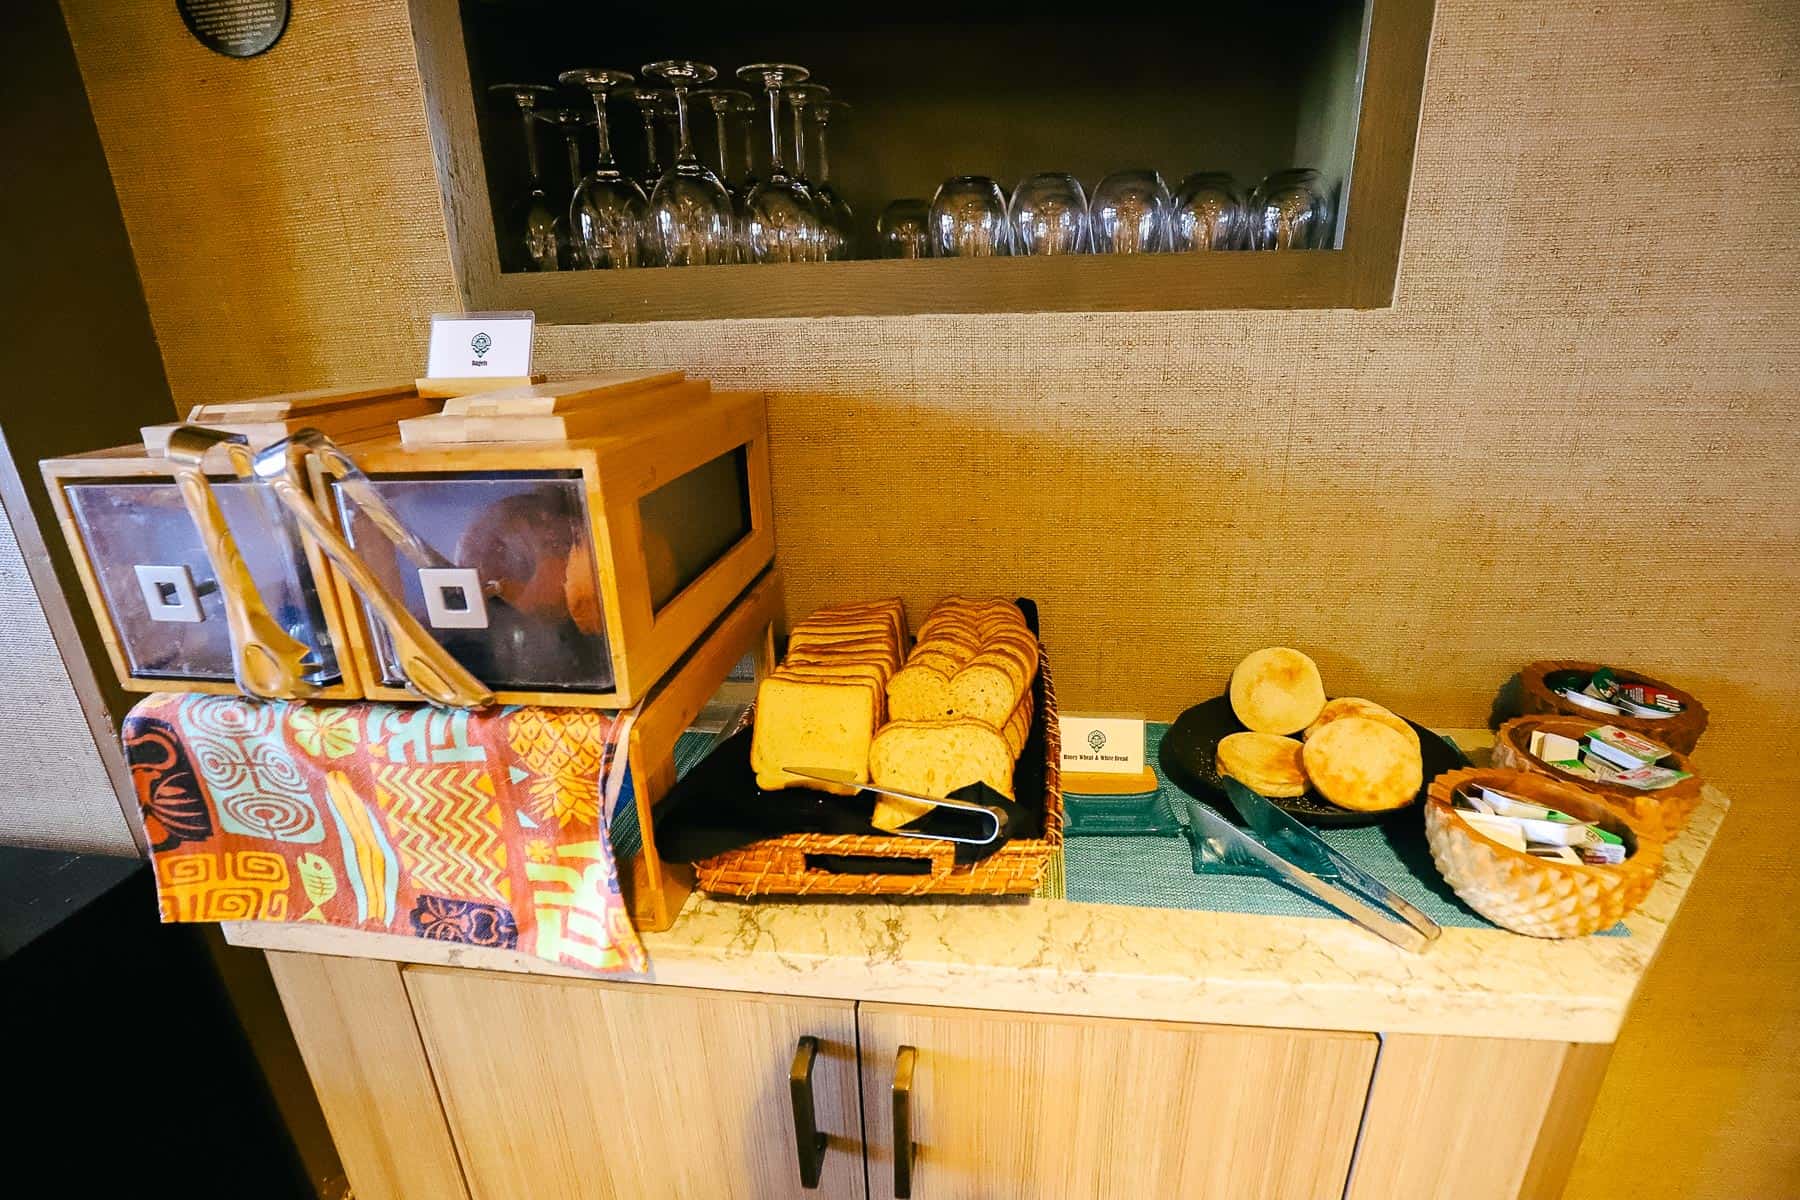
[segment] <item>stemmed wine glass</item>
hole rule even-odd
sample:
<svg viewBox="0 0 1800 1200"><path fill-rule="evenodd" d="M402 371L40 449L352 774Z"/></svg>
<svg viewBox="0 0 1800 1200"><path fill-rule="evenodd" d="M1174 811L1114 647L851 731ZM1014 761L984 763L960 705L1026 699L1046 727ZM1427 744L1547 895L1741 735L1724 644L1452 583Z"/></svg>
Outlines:
<svg viewBox="0 0 1800 1200"><path fill-rule="evenodd" d="M812 107L829 102L830 89L814 84L800 84L784 88L783 95L788 102L793 122L793 159L792 166L794 181L809 196L818 228L818 245L814 256L821 261L839 257L835 251L835 230L830 226L825 208L819 197L816 183L809 177L806 135L807 114Z"/></svg>
<svg viewBox="0 0 1800 1200"><path fill-rule="evenodd" d="M560 107L548 109L538 108L533 114L536 119L558 131L564 140L569 176L569 191L572 197L582 178L580 136L583 129L595 123L594 115L582 109ZM569 213L558 213L556 229L559 259L562 269L577 269L587 264Z"/></svg>
<svg viewBox="0 0 1800 1200"><path fill-rule="evenodd" d="M926 201L919 198L902 198L893 201L884 209L877 222L877 236L880 257L892 259L920 259L929 255L930 209Z"/></svg>
<svg viewBox="0 0 1800 1200"><path fill-rule="evenodd" d="M667 113L668 97L666 93L651 88L638 88L628 93L628 97L639 109L644 132L645 150L644 163L637 178L647 193L655 187L665 173L666 167L660 157L657 126L658 118Z"/></svg>
<svg viewBox="0 0 1800 1200"><path fill-rule="evenodd" d="M580 180L571 202L570 227L588 266L595 268L628 268L640 265L641 241L649 205L642 187L620 169L613 155L606 105L612 89L634 82L628 72L595 68L581 68L563 72L558 78L563 85L584 87L591 94L595 109L598 152L595 170Z"/></svg>
<svg viewBox="0 0 1800 1200"><path fill-rule="evenodd" d="M1088 201L1082 185L1072 174L1051 172L1032 175L1021 181L1014 192L1009 211L1009 219L1016 252L1025 255L1084 254L1090 251Z"/></svg>
<svg viewBox="0 0 1800 1200"><path fill-rule="evenodd" d="M1249 205L1252 246L1256 249L1277 250L1314 248L1325 241L1326 205L1317 170L1300 168L1274 172L1263 180L1252 193Z"/></svg>
<svg viewBox="0 0 1800 1200"><path fill-rule="evenodd" d="M1154 253L1166 250L1171 199L1160 173L1147 169L1117 171L1106 176L1096 188L1090 204L1091 234L1095 253Z"/></svg>
<svg viewBox="0 0 1800 1200"><path fill-rule="evenodd" d="M687 102L689 88L716 79L716 68L690 60L667 60L644 65L642 75L662 78L673 90L677 120L677 142L673 164L663 176L650 197L650 221L660 246L660 262L668 267L730 263L735 256L732 200L719 178L698 160L691 141Z"/></svg>
<svg viewBox="0 0 1800 1200"><path fill-rule="evenodd" d="M557 214L543 187L533 114L539 104L553 96L553 88L535 84L503 83L490 86L490 93L508 98L520 113L526 153L529 182L529 193L514 206L510 227L515 231L503 253L505 270L559 270Z"/></svg>
<svg viewBox="0 0 1800 1200"><path fill-rule="evenodd" d="M1178 252L1239 249L1248 229L1248 216L1234 182L1228 174L1217 172L1196 172L1183 180L1175 196L1171 229L1171 249Z"/></svg>
<svg viewBox="0 0 1800 1200"><path fill-rule="evenodd" d="M1006 198L996 182L989 177L968 175L946 180L936 191L929 211L930 251L933 257L1004 256L1011 254L1012 242L1008 220Z"/></svg>
<svg viewBox="0 0 1800 1200"><path fill-rule="evenodd" d="M810 76L806 68L791 64L761 63L741 66L736 74L747 83L761 85L765 92L767 121L770 140L770 177L758 183L749 195L752 254L756 262L793 262L817 260L821 238L821 227L809 192L789 174L782 155L779 125L779 106L782 89L804 82Z"/></svg>
<svg viewBox="0 0 1800 1200"><path fill-rule="evenodd" d="M818 169L812 188L822 219L830 233L828 258L845 259L853 257L854 214L851 208L830 182L829 131L833 117L847 112L851 106L843 100L831 99L812 104L807 111L814 129Z"/></svg>
<svg viewBox="0 0 1800 1200"><path fill-rule="evenodd" d="M749 239L750 219L748 201L750 183L732 183L730 126L738 115L754 110L754 102L748 93L733 88L707 88L696 92L695 96L705 101L714 113L718 162L718 174L733 202L733 237L736 250L735 261L750 262Z"/></svg>

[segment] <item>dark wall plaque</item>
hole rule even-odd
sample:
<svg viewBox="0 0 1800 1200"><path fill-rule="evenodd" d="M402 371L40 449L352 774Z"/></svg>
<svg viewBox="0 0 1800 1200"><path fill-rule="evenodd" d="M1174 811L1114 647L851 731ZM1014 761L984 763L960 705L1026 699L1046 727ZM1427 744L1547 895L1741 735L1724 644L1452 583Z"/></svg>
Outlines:
<svg viewBox="0 0 1800 1200"><path fill-rule="evenodd" d="M270 49L280 39L288 23L290 8L289 0L177 0L177 8L185 25L202 44L221 55L237 58L253 57Z"/></svg>

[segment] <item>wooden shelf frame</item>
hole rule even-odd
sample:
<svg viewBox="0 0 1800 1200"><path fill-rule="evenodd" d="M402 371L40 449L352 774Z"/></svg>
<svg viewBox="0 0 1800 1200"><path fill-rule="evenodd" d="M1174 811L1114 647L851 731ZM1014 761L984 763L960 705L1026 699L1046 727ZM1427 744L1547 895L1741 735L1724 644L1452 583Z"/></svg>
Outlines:
<svg viewBox="0 0 1800 1200"><path fill-rule="evenodd" d="M1341 249L1276 253L1239 252L1124 256L1033 257L719 266L695 269L502 273L457 0L410 0L413 29L446 219L449 250L464 305L471 311L531 309L543 324L579 324L679 320L1062 311L1137 311L1282 308L1379 308L1392 304L1436 0L1370 0L1365 31L1361 99Z"/></svg>

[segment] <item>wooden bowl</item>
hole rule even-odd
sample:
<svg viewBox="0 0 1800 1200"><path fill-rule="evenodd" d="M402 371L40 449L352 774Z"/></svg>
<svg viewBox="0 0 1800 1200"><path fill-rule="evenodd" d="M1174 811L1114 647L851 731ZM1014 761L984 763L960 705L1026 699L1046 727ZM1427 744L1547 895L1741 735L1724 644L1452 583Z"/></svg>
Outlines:
<svg viewBox="0 0 1800 1200"><path fill-rule="evenodd" d="M1580 740L1589 731L1610 721L1603 713L1585 717L1533 716L1515 718L1503 724L1497 733L1492 755L1492 765L1545 775L1599 795L1613 808L1632 818L1649 833L1665 841L1678 833L1702 799L1702 781L1687 756L1671 749L1673 767L1690 773L1690 778L1662 790L1647 790L1585 779L1555 767L1528 752L1532 734L1540 730Z"/></svg>
<svg viewBox="0 0 1800 1200"><path fill-rule="evenodd" d="M1468 768L1439 776L1429 787L1425 810L1426 835L1435 864L1457 895L1484 917L1503 928L1529 936L1549 938L1577 937L1611 927L1640 904L1655 882L1662 859L1661 841L1593 794L1542 775L1501 768ZM1467 783L1489 786L1594 823L1624 838L1629 856L1617 867L1562 863L1536 858L1492 840L1464 821L1451 805L1455 790Z"/></svg>
<svg viewBox="0 0 1800 1200"><path fill-rule="evenodd" d="M1646 718L1625 714L1614 716L1580 706L1557 694L1550 681L1553 677L1565 672L1582 676L1581 687L1603 664L1573 660L1540 660L1529 664L1521 671L1522 712L1527 715L1535 714L1584 717L1642 734L1685 754L1691 754L1708 723L1707 709L1696 697L1659 679L1640 672L1614 667L1612 672L1620 681L1646 684L1662 689L1677 697L1685 705L1682 712L1666 718Z"/></svg>

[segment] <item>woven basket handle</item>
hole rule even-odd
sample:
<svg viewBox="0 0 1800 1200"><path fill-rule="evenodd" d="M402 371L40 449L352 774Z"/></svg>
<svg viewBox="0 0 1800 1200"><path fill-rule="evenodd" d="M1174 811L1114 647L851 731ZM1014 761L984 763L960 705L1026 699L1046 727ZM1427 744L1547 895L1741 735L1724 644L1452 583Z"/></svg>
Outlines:
<svg viewBox="0 0 1800 1200"><path fill-rule="evenodd" d="M893 866L899 862L927 863L930 870L919 877L937 878L948 874L955 866L954 845L947 842L926 842L921 840L895 839L898 845L862 848L853 853L835 854L808 851L804 856L805 871L810 874L837 875L896 875Z"/></svg>

